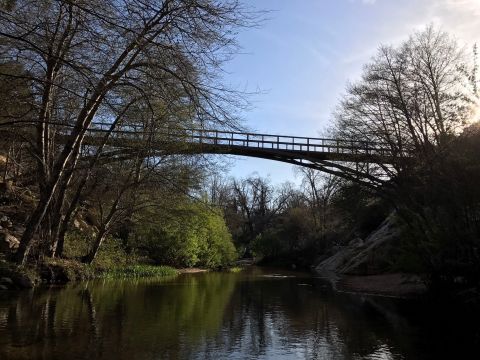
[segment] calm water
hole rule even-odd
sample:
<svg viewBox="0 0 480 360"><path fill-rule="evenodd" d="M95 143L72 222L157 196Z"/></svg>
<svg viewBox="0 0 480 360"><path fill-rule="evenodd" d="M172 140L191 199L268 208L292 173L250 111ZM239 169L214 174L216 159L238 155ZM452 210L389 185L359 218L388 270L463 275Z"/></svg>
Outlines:
<svg viewBox="0 0 480 360"><path fill-rule="evenodd" d="M17 292L0 292L0 359L241 359L476 359L474 337L462 335L464 329L439 310L428 311L410 302L332 293L322 281L307 274L276 272L251 267L248 271L237 274L214 273L182 275L173 279L129 281L97 281L56 288Z"/></svg>

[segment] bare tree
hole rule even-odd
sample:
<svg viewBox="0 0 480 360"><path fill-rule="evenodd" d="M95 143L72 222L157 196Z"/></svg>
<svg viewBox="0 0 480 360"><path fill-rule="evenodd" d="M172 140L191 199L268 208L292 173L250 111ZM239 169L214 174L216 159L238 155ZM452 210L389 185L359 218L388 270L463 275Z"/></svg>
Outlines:
<svg viewBox="0 0 480 360"><path fill-rule="evenodd" d="M268 226L275 216L279 214L286 207L291 196L291 192L288 187L284 187L276 189L267 180L260 177L251 177L241 180L233 180L231 184L232 190L233 201L238 212L242 214L243 219L248 235L248 240L252 240Z"/></svg>
<svg viewBox="0 0 480 360"><path fill-rule="evenodd" d="M133 102L151 111L148 131L158 131L157 120L161 119L161 127L170 122L174 127L179 115L188 118L191 124L229 126L236 126L235 110L245 104L239 93L222 86L219 71L223 62L229 59L237 48L233 35L236 28L254 25L256 15L249 13L235 0L214 1L208 0L118 1L18 0L10 7L0 9L0 32L1 62L13 61L24 69L26 75L14 75L29 80L33 94L31 106L35 111L31 119L23 120L35 124L32 152L36 160L39 189L39 202L26 225L16 257L18 263L24 263L34 236L48 212L63 208L64 199L81 156L81 150L90 131L96 128L95 122L111 123L111 119L117 117ZM161 112L154 105L159 103L165 104Z"/></svg>
<svg viewBox="0 0 480 360"><path fill-rule="evenodd" d="M382 46L375 57L365 68L361 80L350 86L336 114L336 134L341 137L376 142L389 149L390 165L379 162L373 166L375 171L385 174L388 179L379 189L394 204L410 232L405 240L413 257L420 258L425 272L441 281L447 279L453 283L456 275L477 280L472 274L476 271L478 260L474 254L478 243L478 232L474 221L466 220L478 205L471 205L467 211L466 203L478 202L470 179L476 178L476 172L470 164L475 161L471 154L475 146L470 141L477 136L474 131L470 136L464 130L472 118L478 99L476 53L472 62L449 35L431 26L422 31L415 33L399 47Z"/></svg>
<svg viewBox="0 0 480 360"><path fill-rule="evenodd" d="M350 87L336 114L336 136L373 142L389 146L392 158L397 159L392 168L382 166L382 170L394 175L403 169L406 164L404 157L415 157L424 162L431 158L437 152L465 125L471 115L474 96L469 78L471 67L456 43L449 35L430 26L422 32L416 33L400 47L382 46L371 63L366 66L361 80Z"/></svg>
<svg viewBox="0 0 480 360"><path fill-rule="evenodd" d="M297 167L298 171L302 177L302 187L306 193L305 197L307 200L313 219L315 228L324 236L327 229L327 216L331 199L339 188L341 184L341 179L337 177L309 168Z"/></svg>

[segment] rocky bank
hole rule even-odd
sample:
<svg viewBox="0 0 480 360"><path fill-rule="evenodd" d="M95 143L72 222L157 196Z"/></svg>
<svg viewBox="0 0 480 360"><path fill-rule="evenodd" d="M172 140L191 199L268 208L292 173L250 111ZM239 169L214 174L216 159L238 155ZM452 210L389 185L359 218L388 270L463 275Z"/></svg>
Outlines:
<svg viewBox="0 0 480 360"><path fill-rule="evenodd" d="M393 271L396 258L399 254L399 243L402 230L402 225L395 213L391 213L379 227L364 239L356 238L349 242L348 245L335 248L330 255L319 259L313 270L321 276L329 280L336 290L348 292L357 292L390 296L412 296L425 292L426 288L419 276L410 274Z"/></svg>

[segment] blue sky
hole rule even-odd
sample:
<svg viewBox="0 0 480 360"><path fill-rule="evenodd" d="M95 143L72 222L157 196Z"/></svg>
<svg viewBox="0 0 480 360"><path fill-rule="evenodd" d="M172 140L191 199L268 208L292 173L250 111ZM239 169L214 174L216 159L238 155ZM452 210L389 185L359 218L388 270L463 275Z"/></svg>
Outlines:
<svg viewBox="0 0 480 360"><path fill-rule="evenodd" d="M396 44L407 38L414 31L423 29L429 24L433 24L454 35L469 50L473 43L480 41L480 0L243 0L258 9L272 10L267 21L258 29L250 29L240 34L238 38L243 51L226 68L229 74L226 80L236 87L253 91L259 89L262 93L251 98L253 109L243 114L246 126L260 132L304 136L318 136L329 126L332 112L339 101L348 81L355 81L359 76L363 66L375 53L380 44ZM230 176L245 177L255 172L264 177L268 176L275 185L287 181L298 182L291 165L259 159L236 157L230 161Z"/></svg>

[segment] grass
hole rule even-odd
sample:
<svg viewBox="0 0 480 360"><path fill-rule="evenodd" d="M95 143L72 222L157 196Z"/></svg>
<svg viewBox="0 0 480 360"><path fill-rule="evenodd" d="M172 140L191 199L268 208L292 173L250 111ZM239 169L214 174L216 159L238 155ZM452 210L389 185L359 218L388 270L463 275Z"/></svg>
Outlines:
<svg viewBox="0 0 480 360"><path fill-rule="evenodd" d="M243 269L242 267L231 267L230 269L229 267L227 271L231 273L238 273L244 270Z"/></svg>
<svg viewBox="0 0 480 360"><path fill-rule="evenodd" d="M106 270L102 273L101 277L106 278L131 278L154 277L161 277L177 275L179 272L175 269L169 266L138 265L128 265L130 266L116 267Z"/></svg>

